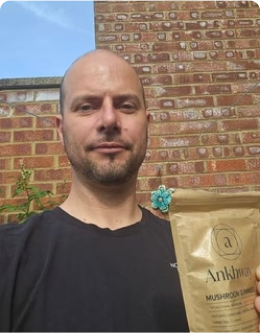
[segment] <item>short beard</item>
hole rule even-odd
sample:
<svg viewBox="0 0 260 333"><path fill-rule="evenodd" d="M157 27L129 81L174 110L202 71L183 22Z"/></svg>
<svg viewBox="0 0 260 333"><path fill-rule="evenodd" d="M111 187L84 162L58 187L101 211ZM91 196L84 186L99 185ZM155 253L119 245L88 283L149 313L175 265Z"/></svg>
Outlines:
<svg viewBox="0 0 260 333"><path fill-rule="evenodd" d="M123 162L119 163L116 158L116 154L112 154L107 157L107 161L103 163L97 163L91 159L89 159L86 155L84 160L81 160L77 157L80 156L80 152L76 147L71 145L67 139L65 135L64 137L65 149L69 160L73 169L74 169L77 175L85 182L91 181L97 184L108 186L113 186L120 185L125 183L132 178L137 177L138 171L145 157L147 142L147 136L145 141L142 146L136 154L132 154L128 159ZM90 151L86 148L86 154Z"/></svg>
<svg viewBox="0 0 260 333"><path fill-rule="evenodd" d="M85 179L89 181L90 180L96 183L107 186L111 186L120 185L125 183L137 174L140 166L141 166L143 159L139 162L135 159L130 159L121 164L111 160L103 165L99 165L99 164L89 160L85 160L84 166L77 164L70 160L72 165L75 171L79 174Z"/></svg>

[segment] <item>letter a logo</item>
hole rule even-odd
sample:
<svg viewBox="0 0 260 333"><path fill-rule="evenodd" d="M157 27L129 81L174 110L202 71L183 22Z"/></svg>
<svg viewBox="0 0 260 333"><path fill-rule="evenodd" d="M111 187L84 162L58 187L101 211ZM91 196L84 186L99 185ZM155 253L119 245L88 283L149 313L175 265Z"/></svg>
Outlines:
<svg viewBox="0 0 260 333"><path fill-rule="evenodd" d="M238 234L233 228L228 225L223 224L219 224L213 228L211 235L211 243L213 248L218 255L223 258L228 260L232 260L237 259L240 255L242 251L242 243L240 238Z"/></svg>

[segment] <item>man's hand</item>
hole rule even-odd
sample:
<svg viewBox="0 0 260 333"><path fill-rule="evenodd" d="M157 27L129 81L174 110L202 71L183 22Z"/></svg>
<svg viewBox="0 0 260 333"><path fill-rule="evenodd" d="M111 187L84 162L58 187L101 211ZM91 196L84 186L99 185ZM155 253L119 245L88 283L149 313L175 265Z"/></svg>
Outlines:
<svg viewBox="0 0 260 333"><path fill-rule="evenodd" d="M257 288L258 296L256 298L255 303L255 307L259 314L260 314L260 267L259 265L256 271L256 276L258 281L257 284ZM258 330L260 333L260 324Z"/></svg>

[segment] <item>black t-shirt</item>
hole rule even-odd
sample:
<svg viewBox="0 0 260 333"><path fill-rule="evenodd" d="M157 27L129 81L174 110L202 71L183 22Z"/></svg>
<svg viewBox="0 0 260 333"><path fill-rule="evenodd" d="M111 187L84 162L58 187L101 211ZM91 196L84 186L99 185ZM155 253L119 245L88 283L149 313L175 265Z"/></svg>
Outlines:
<svg viewBox="0 0 260 333"><path fill-rule="evenodd" d="M102 229L92 224L83 223L58 207L30 218L26 223L18 225L5 225L0 227L0 331L125 331L158 331L188 331L187 323L173 246L169 222L160 219L147 210L142 208L142 220L136 224L113 231L109 229Z"/></svg>

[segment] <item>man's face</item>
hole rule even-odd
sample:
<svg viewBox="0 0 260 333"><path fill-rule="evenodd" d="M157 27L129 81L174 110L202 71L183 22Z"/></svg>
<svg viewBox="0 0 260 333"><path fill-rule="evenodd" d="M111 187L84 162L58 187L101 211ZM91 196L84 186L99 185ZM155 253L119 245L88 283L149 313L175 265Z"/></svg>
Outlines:
<svg viewBox="0 0 260 333"><path fill-rule="evenodd" d="M145 109L140 82L133 69L113 56L104 59L80 59L68 75L65 87L65 94L63 119L58 121L58 130L73 169L78 176L85 181L92 181L104 185L118 185L136 177L139 168L145 156L147 144L147 136L148 116Z"/></svg>

